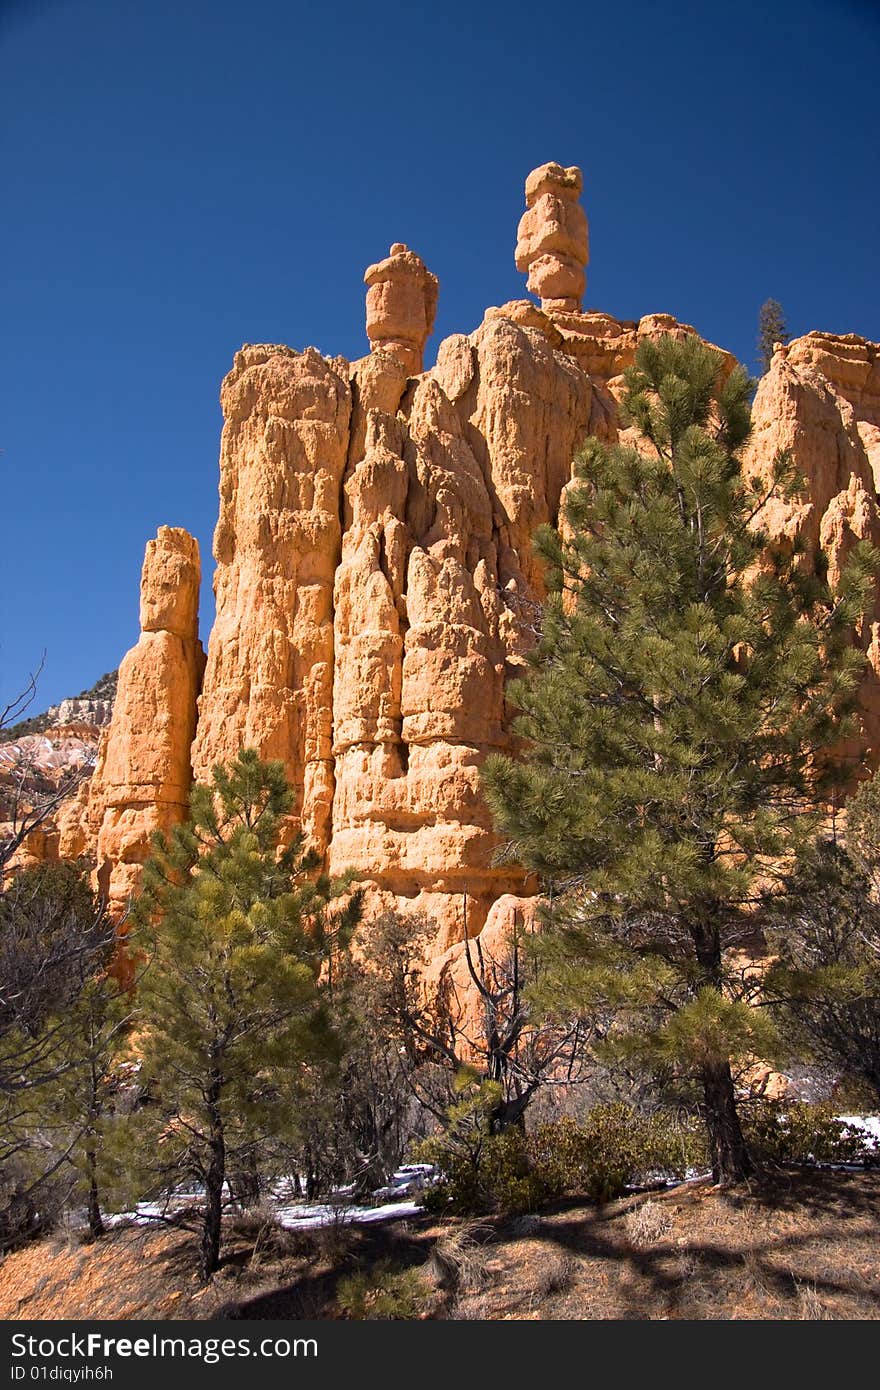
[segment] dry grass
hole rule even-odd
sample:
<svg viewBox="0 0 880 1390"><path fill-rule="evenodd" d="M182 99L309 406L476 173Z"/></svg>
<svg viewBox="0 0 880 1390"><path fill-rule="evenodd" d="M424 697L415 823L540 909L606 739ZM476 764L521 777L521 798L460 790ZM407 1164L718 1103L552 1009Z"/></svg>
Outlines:
<svg viewBox="0 0 880 1390"><path fill-rule="evenodd" d="M116 1231L91 1246L46 1239L7 1257L0 1267L0 1317L8 1319L98 1317L121 1319L333 1317L339 1277L385 1259L430 1278L439 1295L433 1317L488 1320L523 1319L875 1319L880 1317L880 1270L876 1256L880 1231L880 1173L802 1172L779 1176L772 1185L726 1194L700 1183L599 1208L568 1205L524 1222L415 1222L345 1231L345 1240L291 1238L257 1219L248 1230L230 1228L222 1269L206 1289L194 1277L194 1237L177 1231L136 1228Z"/></svg>
<svg viewBox="0 0 880 1390"><path fill-rule="evenodd" d="M485 1250L486 1241L491 1234L491 1228L481 1223L466 1222L440 1235L431 1248L428 1262L431 1276L439 1289L457 1294L466 1294L482 1288L490 1279Z"/></svg>
<svg viewBox="0 0 880 1390"><path fill-rule="evenodd" d="M535 1288L533 1292L536 1299L541 1303L555 1295L563 1292L570 1288L574 1282L576 1270L576 1259L566 1251L550 1250L541 1264Z"/></svg>
<svg viewBox="0 0 880 1390"><path fill-rule="evenodd" d="M634 1248L648 1248L657 1244L668 1236L672 1228L672 1220L663 1203L649 1199L626 1213L624 1217L624 1225L630 1242Z"/></svg>
<svg viewBox="0 0 880 1390"><path fill-rule="evenodd" d="M797 1291L801 1320L829 1320L835 1317L834 1313L830 1311L819 1295L815 1287L808 1284L797 1285Z"/></svg>

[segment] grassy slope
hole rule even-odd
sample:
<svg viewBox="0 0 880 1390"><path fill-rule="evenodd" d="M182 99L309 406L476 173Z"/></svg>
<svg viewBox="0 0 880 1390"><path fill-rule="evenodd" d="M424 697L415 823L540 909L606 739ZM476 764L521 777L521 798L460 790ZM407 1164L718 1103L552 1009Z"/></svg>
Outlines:
<svg viewBox="0 0 880 1390"><path fill-rule="evenodd" d="M432 1224L427 1220L309 1236L263 1231L252 1221L230 1231L223 1268L208 1289L200 1287L193 1274L193 1237L167 1230L118 1230L93 1247L53 1237L8 1256L0 1267L0 1317L8 1319L99 1317L115 1318L338 1317L335 1294L341 1274L385 1259L420 1272L426 1284L425 1316L488 1319L872 1319L880 1317L880 1273L876 1256L880 1231L880 1173L799 1172L783 1175L751 1192L722 1195L705 1183L629 1199L600 1210L572 1204L520 1221Z"/></svg>

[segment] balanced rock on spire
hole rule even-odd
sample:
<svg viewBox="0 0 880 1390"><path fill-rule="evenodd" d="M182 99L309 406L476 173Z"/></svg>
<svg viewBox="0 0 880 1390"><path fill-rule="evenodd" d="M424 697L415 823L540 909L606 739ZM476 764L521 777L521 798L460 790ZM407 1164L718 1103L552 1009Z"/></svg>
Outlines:
<svg viewBox="0 0 880 1390"><path fill-rule="evenodd" d="M156 537L147 543L140 588L140 638L121 663L112 720L101 750L91 788L89 816L97 830L96 851L100 884L114 910L121 912L139 880L141 866L150 853L151 832L165 829L186 818L191 781L190 752L196 726L196 705L204 667L204 656L198 634L200 563L198 542L183 529L161 526Z"/></svg>
<svg viewBox="0 0 880 1390"><path fill-rule="evenodd" d="M391 350L400 358L410 375L418 375L422 370L424 346L433 328L438 296L438 280L427 268L421 258L403 243L393 243L388 257L368 267L364 277L368 290L366 298L366 330L373 352L380 349Z"/></svg>
<svg viewBox="0 0 880 1390"><path fill-rule="evenodd" d="M566 167L550 162L529 173L525 184L526 210L519 223L515 256L517 269L528 274L527 289L541 299L542 308L548 311L576 312L580 310L586 283L585 268L589 259L588 227L585 213L579 201L583 186L582 172L577 166Z"/></svg>

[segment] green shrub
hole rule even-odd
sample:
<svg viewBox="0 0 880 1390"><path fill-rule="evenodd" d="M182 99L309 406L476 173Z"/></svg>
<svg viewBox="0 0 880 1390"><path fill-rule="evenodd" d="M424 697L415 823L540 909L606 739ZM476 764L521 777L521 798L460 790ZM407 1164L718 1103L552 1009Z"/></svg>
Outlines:
<svg viewBox="0 0 880 1390"><path fill-rule="evenodd" d="M477 1154L447 1154L443 1164L441 1180L425 1194L425 1206L430 1211L443 1214L475 1214L494 1213L513 1215L532 1210L556 1194L548 1185L542 1173L534 1167L527 1138L519 1129L508 1129L500 1134L485 1137Z"/></svg>
<svg viewBox="0 0 880 1390"><path fill-rule="evenodd" d="M705 1164L705 1148L700 1127L693 1121L681 1122L663 1111L646 1117L619 1103L595 1106L582 1124L566 1119L539 1126L531 1140L532 1162L547 1186L557 1194L582 1194L599 1203L619 1197L628 1185L658 1177L683 1177L687 1170Z"/></svg>
<svg viewBox="0 0 880 1390"><path fill-rule="evenodd" d="M613 1200L630 1184L656 1177L682 1177L688 1169L706 1165L705 1147L701 1129L695 1122L683 1123L666 1114L640 1115L621 1104L595 1106L581 1124L569 1118L543 1124L528 1136L514 1129L484 1139L479 1149L466 1154L446 1152L441 1161L442 1180L426 1194L425 1207L440 1214L468 1214L491 1213L514 1215L530 1211L562 1195L582 1195L597 1203Z"/></svg>
<svg viewBox="0 0 880 1390"><path fill-rule="evenodd" d="M454 1085L456 1099L447 1109L444 1129L417 1146L416 1157L437 1165L442 1179L426 1194L425 1203L428 1210L447 1215L492 1213L515 1214L529 1210L547 1198L539 1179L533 1171L526 1136L514 1126L496 1134L491 1133L493 1119L503 1097L499 1083L482 1078L470 1068L462 1067L456 1075Z"/></svg>
<svg viewBox="0 0 880 1390"><path fill-rule="evenodd" d="M384 1260L369 1269L362 1269L340 1278L337 1287L337 1303L343 1316L352 1320L409 1320L421 1318L429 1309L432 1292L423 1276L415 1269L395 1268L391 1262Z"/></svg>
<svg viewBox="0 0 880 1390"><path fill-rule="evenodd" d="M829 1106L797 1102L785 1103L763 1099L755 1099L742 1105L742 1121L747 1143L757 1159L765 1163L849 1163L872 1157L871 1148L876 1152L876 1142L866 1151L866 1141L863 1135L849 1131L845 1122L835 1117Z"/></svg>
<svg viewBox="0 0 880 1390"><path fill-rule="evenodd" d="M533 1161L555 1191L587 1195L594 1202L604 1202L619 1196L635 1174L638 1164L638 1147L635 1118L623 1105L605 1105L593 1108L584 1123L565 1120L543 1125L535 1132L532 1143Z"/></svg>
<svg viewBox="0 0 880 1390"><path fill-rule="evenodd" d="M520 1129L509 1129L489 1139L484 1149L479 1171L482 1187L493 1209L506 1214L514 1215L533 1210L554 1195L543 1174L535 1165L530 1149L530 1142Z"/></svg>

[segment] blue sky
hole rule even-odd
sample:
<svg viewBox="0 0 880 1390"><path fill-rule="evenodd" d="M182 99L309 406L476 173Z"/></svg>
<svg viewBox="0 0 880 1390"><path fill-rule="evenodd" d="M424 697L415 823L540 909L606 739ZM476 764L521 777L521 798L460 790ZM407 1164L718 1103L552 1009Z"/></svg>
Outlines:
<svg viewBox="0 0 880 1390"><path fill-rule="evenodd" d="M2 411L0 415L3 527L0 574L0 703L47 651L36 709L86 686L117 662L137 637L138 580L145 542L164 523L187 526L201 541L205 579L203 639L210 619L211 538L216 512L220 382L241 343L274 341L355 357L365 352L362 271L398 239L417 249L440 278L440 310L428 362L441 336L475 328L485 307L526 293L512 256L525 174L546 159L582 165L592 240L586 304L625 317L669 311L753 364L756 313L769 295L783 302L793 335L815 328L880 337L877 75L880 68L880 5L874 0L635 0L550 7L510 0L311 5L279 0L6 0L0 7L2 183Z"/></svg>

